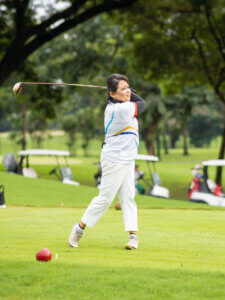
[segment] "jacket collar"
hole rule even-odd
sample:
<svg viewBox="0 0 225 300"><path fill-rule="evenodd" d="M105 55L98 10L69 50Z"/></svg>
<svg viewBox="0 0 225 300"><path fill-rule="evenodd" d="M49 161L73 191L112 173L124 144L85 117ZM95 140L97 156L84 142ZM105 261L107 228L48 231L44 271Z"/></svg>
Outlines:
<svg viewBox="0 0 225 300"><path fill-rule="evenodd" d="M116 100L116 99L111 98L107 101L113 103L123 103L123 101Z"/></svg>

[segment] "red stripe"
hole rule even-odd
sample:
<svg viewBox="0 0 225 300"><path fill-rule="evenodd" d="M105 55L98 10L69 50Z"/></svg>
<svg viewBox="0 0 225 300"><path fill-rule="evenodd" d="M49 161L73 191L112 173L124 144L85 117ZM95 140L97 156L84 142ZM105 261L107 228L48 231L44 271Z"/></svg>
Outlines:
<svg viewBox="0 0 225 300"><path fill-rule="evenodd" d="M134 117L136 117L138 112L137 111L137 103L134 102L135 106L135 110Z"/></svg>

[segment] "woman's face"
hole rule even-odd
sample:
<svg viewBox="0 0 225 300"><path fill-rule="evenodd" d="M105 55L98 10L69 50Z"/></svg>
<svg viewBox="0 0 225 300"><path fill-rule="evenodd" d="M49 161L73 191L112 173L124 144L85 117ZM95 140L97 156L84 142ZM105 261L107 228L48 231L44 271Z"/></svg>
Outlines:
<svg viewBox="0 0 225 300"><path fill-rule="evenodd" d="M130 101L131 93L131 91L128 84L125 80L120 80L118 84L118 86L116 92L110 92L110 96L116 100L117 100L121 101L126 102Z"/></svg>

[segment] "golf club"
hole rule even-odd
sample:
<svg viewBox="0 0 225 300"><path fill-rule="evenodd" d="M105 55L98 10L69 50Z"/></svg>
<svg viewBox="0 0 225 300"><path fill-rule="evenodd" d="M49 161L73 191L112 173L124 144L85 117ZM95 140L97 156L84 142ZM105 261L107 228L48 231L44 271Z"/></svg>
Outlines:
<svg viewBox="0 0 225 300"><path fill-rule="evenodd" d="M17 82L13 87L13 93L16 95L20 94L22 90L22 86L23 84L30 85L48 85L65 86L69 86L86 87L93 88L106 89L106 87L104 86L89 85L85 84L80 84L62 83L52 83L46 82L48 83L36 82Z"/></svg>

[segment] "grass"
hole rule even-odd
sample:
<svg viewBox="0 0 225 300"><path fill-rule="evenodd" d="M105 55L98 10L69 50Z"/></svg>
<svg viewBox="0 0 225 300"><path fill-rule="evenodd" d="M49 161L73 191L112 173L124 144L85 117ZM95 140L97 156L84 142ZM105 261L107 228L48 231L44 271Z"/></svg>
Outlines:
<svg viewBox="0 0 225 300"><path fill-rule="evenodd" d="M140 248L135 252L129 252L123 249L124 244L127 238L121 227L121 212L110 209L95 228L87 231L78 249L70 249L67 245L68 232L73 222L81 216L83 209L57 208L25 208L12 207L2 212L1 225L1 283L0 296L4 299L124 299L143 299L224 299L224 281L225 277L224 250L224 216L222 211L203 211L147 210L139 209L140 229L139 237L141 241ZM51 263L39 263L35 261L35 252L44 247L48 247L52 251L53 257ZM57 252L58 259L54 258Z"/></svg>
<svg viewBox="0 0 225 300"><path fill-rule="evenodd" d="M85 207L89 204L90 200L98 194L98 190L95 188L81 185L76 187L51 180L26 178L22 176L3 172L0 172L0 182L5 184L5 196L9 205L20 206L25 206L58 207ZM176 208L180 209L184 208L203 209L209 209L209 206L204 204L196 203L185 201L150 197L137 195L136 200L139 205L144 208L165 208L163 207L172 208ZM210 209L219 209L216 207L210 207ZM117 201L116 199L113 204Z"/></svg>
<svg viewBox="0 0 225 300"><path fill-rule="evenodd" d="M163 151L161 151L161 161L156 164L163 185L169 189L171 198L178 199L187 200L187 191L189 184L192 179L191 169L197 164L202 162L203 160L214 159L218 157L219 149L221 138L219 137L213 140L211 144L208 148L189 148L189 156L183 156L182 151L182 141L179 141L178 146L181 148L175 149L169 149L169 155L165 155ZM76 143L76 157L70 158L68 163L71 167L74 179L82 184L94 187L95 183L94 175L97 171L97 166L94 164L99 161L102 139L91 139L88 151L89 156L85 158L82 146L82 138L78 135ZM49 175L49 171L56 166L56 160L48 157L31 157L30 160L31 165L37 172L40 178L57 180L56 176L52 175ZM67 137L63 132L57 131L46 133L46 138L43 143L42 147L49 149L67 150ZM13 152L15 155L20 149L19 145L12 141L7 133L0 133L0 162L1 162L3 155L8 152ZM145 171L145 178L151 181L149 178L148 168L145 162L138 161L141 170ZM36 148L36 146L28 134L27 139L27 148ZM140 141L139 153L146 154L145 146L143 141ZM215 168L209 168L209 175L213 180L215 177ZM0 171L4 171L4 166L0 163ZM149 189L146 184L140 181L141 184L145 186L146 190ZM225 187L225 176L223 176L223 184ZM63 166L64 163L63 158L60 161Z"/></svg>
<svg viewBox="0 0 225 300"><path fill-rule="evenodd" d="M182 156L182 149L176 149L170 150L170 155L163 155L161 161L156 164L157 170L159 172L163 187L164 186L170 190L170 197L173 199L188 200L187 191L192 178L191 170L196 164L200 163L204 160L212 159L217 157L217 149L209 148L211 149L190 149L190 156ZM100 152L100 147L98 146L96 154L85 158L83 155L78 155L77 157L71 158L68 161L72 171L74 179L82 184L94 187L95 183L94 175L97 171L97 167L95 163L99 161ZM54 180L58 180L55 175L49 175L50 170L56 166L56 162L54 158L46 157L31 157L30 160L31 167L35 169L41 179L42 178ZM150 181L148 168L146 163L142 161L137 161L137 163L145 173L145 178ZM209 174L210 178L214 179L216 169L213 167L209 167ZM141 181L139 182L146 187L146 192L149 189L146 184ZM60 159L60 163L63 167L65 163L63 159ZM4 171L4 166L0 163L0 171ZM223 182L222 184L225 188L225 177L223 174Z"/></svg>
<svg viewBox="0 0 225 300"><path fill-rule="evenodd" d="M225 226L224 217L225 209L184 201L160 199L140 195L136 199L138 206L140 248L135 251L125 251L124 246L127 240L127 235L124 231L122 223L122 213L113 209L115 201L93 230L87 228L78 249L68 248L67 241L72 224L79 220L91 198L98 194L96 188L84 186L73 187L56 181L41 179L30 179L17 175L0 172L0 182L5 184L7 208L0 211L0 299L129 299L224 299L225 261L225 242L224 238ZM35 261L35 253L43 247L49 248L53 256L51 262L42 263Z"/></svg>

